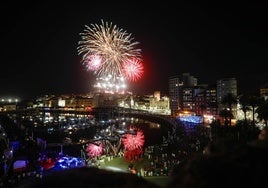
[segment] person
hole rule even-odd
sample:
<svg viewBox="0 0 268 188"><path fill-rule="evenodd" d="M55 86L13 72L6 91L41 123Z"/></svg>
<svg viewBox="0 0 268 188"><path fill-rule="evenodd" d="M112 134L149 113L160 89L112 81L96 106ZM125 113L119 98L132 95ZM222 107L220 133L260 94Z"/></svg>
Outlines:
<svg viewBox="0 0 268 188"><path fill-rule="evenodd" d="M143 178L131 173L115 171L108 170L104 169L100 169L95 167L81 167L77 168L73 168L54 172L50 174L46 175L41 179L37 179L29 181L24 182L20 185L16 187L21 188L37 188L35 187L42 188L56 188L60 187L69 188L124 188L160 188L159 186L151 182L150 182Z"/></svg>

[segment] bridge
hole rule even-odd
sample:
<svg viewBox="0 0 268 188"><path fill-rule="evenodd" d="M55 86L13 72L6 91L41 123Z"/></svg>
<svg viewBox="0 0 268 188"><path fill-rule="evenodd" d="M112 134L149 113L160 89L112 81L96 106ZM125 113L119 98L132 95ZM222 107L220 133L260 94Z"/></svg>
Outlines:
<svg viewBox="0 0 268 188"><path fill-rule="evenodd" d="M178 122L175 121L175 119L168 115L163 115L154 113L144 110L134 109L130 108L116 107L106 108L108 107L104 107L100 108L97 108L93 109L93 115L104 115L101 117L105 116L109 118L118 117L132 117L141 119L156 123L158 123L169 128L169 129L173 129L177 126L179 125Z"/></svg>
<svg viewBox="0 0 268 188"><path fill-rule="evenodd" d="M152 122L161 124L162 126L166 126L171 129L174 129L177 125L178 127L178 122L175 121L175 119L168 115L163 115L150 112L149 111L130 108L116 107L95 107L97 108L92 108L92 110L69 110L58 108L37 108L23 109L19 109L11 111L4 111L0 112L0 114L8 114L27 115L31 115L33 116L37 114L49 112L53 115L63 114L86 115L93 115L99 118L110 119L108 118L121 117L123 116L128 117L132 117L146 120Z"/></svg>

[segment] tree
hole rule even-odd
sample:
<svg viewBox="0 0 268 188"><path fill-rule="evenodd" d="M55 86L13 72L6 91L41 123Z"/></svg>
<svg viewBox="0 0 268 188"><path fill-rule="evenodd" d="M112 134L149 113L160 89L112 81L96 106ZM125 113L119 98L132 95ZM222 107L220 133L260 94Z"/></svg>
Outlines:
<svg viewBox="0 0 268 188"><path fill-rule="evenodd" d="M244 95L240 95L238 98L239 100L239 104L241 105L240 109L242 110L244 114L244 119L246 123L247 120L247 115L246 113L252 109L249 107L249 101L250 97L248 95L242 94Z"/></svg>
<svg viewBox="0 0 268 188"><path fill-rule="evenodd" d="M231 93L229 93L225 96L224 96L221 103L225 105L227 105L229 112L230 110L229 117L229 125L231 125L231 120L233 115L232 112L232 105L237 104L237 97Z"/></svg>
<svg viewBox="0 0 268 188"><path fill-rule="evenodd" d="M219 114L221 118L222 116L224 119L224 125L228 125L228 121L230 126L231 125L230 122L232 121L230 121L233 116L231 112L232 111L230 111L226 109L222 109L224 110L221 110ZM229 117L229 122L228 120Z"/></svg>
<svg viewBox="0 0 268 188"><path fill-rule="evenodd" d="M257 115L258 113L258 118L260 121L264 121L265 123L266 128L268 125L268 100L266 100L262 99L261 102L256 110Z"/></svg>
<svg viewBox="0 0 268 188"><path fill-rule="evenodd" d="M249 102L248 103L251 108L252 108L252 112L253 122L252 122L254 126L255 124L255 111L258 106L260 103L260 98L256 96L250 96L249 98Z"/></svg>

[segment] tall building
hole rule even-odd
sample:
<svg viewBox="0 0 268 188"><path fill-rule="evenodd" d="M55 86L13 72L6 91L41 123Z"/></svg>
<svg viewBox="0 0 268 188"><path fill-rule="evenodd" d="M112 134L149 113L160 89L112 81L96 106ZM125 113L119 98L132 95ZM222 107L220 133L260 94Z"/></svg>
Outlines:
<svg viewBox="0 0 268 188"><path fill-rule="evenodd" d="M181 108L182 110L192 112L193 110L193 104L194 106L193 100L194 96L193 92L193 88L191 87L184 87L182 90L182 97Z"/></svg>
<svg viewBox="0 0 268 188"><path fill-rule="evenodd" d="M182 76L183 86L186 87L190 87L197 86L197 78L194 77L189 74L191 73L183 73Z"/></svg>
<svg viewBox="0 0 268 188"><path fill-rule="evenodd" d="M223 98L228 94L232 94L233 96L237 96L237 80L234 78L225 78L223 79L217 80L217 97L218 109L218 113L219 115L220 111L224 109L225 107L222 103ZM236 119L237 113L237 106L235 103L231 108L230 110L233 115L234 119Z"/></svg>
<svg viewBox="0 0 268 188"><path fill-rule="evenodd" d="M207 88L205 92L206 110L206 114L215 117L217 116L217 111L218 107L217 102L217 91L215 86L211 86Z"/></svg>
<svg viewBox="0 0 268 188"><path fill-rule="evenodd" d="M169 78L169 91L170 105L171 113L173 116L177 114L180 110L191 110L192 108L192 93L193 91L191 89L192 87L197 86L197 79L189 74L190 73L184 73L180 76L174 76Z"/></svg>
<svg viewBox="0 0 268 188"><path fill-rule="evenodd" d="M174 76L169 78L169 93L170 103L171 115L176 115L180 109L179 104L179 96L181 88L181 87L183 84L180 78L178 77L180 76Z"/></svg>
<svg viewBox="0 0 268 188"><path fill-rule="evenodd" d="M203 123L207 123L210 124L213 120L217 118L217 104L216 91L216 87L210 86L206 88L204 88L204 91L202 91L196 94L194 98L195 104L195 114L203 117Z"/></svg>
<svg viewBox="0 0 268 188"><path fill-rule="evenodd" d="M226 78L218 80L217 81L217 101L219 105L221 103L223 98L229 93L234 94L232 95L237 96L237 82L236 78Z"/></svg>

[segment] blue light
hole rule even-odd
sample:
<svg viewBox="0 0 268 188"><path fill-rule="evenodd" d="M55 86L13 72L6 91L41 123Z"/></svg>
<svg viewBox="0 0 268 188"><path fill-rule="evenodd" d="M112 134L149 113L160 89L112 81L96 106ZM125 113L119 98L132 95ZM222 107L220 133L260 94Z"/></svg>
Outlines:
<svg viewBox="0 0 268 188"><path fill-rule="evenodd" d="M189 115L189 116L178 117L179 120L182 121L186 122L195 123L197 124L202 123L202 117L200 116Z"/></svg>

